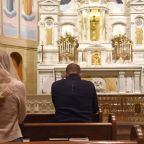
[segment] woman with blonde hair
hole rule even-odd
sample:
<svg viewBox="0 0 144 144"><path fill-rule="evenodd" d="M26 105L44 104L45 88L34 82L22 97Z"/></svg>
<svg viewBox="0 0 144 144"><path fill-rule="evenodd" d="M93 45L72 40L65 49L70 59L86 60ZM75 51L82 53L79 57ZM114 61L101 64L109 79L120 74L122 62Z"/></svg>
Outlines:
<svg viewBox="0 0 144 144"><path fill-rule="evenodd" d="M25 98L26 100L25 93L25 89L24 85L20 80L17 74L12 61L10 57L4 50L0 49L0 144L1 142L18 141L22 141L22 136L21 131L19 125L24 120L26 113Z"/></svg>

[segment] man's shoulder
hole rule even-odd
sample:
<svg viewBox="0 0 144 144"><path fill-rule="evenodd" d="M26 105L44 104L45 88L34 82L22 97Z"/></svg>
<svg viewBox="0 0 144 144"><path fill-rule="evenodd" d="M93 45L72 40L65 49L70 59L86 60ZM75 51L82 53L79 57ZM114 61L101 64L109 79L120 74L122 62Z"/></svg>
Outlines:
<svg viewBox="0 0 144 144"><path fill-rule="evenodd" d="M90 85L94 85L91 81L87 80L81 80L82 82Z"/></svg>
<svg viewBox="0 0 144 144"><path fill-rule="evenodd" d="M64 82L65 79L60 79L62 80L58 80L52 83L54 84L51 85L56 85L61 83Z"/></svg>

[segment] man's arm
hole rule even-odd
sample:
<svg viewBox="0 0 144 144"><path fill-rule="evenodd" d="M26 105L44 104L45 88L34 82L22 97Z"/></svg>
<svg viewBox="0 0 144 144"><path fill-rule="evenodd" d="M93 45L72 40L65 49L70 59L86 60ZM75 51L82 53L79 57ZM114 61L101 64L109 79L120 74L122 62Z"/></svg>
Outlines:
<svg viewBox="0 0 144 144"><path fill-rule="evenodd" d="M55 101L54 92L55 91L54 88L54 84L53 82L51 89L51 95L53 104L55 105Z"/></svg>
<svg viewBox="0 0 144 144"><path fill-rule="evenodd" d="M96 90L94 85L92 85L92 89L93 101L93 113L97 113L99 111L98 100Z"/></svg>

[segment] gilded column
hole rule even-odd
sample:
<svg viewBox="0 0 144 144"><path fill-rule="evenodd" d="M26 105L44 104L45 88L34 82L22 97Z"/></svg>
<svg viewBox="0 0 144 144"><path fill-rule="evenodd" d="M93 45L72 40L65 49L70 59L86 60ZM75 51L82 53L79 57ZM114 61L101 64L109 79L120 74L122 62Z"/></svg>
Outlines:
<svg viewBox="0 0 144 144"><path fill-rule="evenodd" d="M24 11L25 15L26 15L28 16L32 14L32 0L24 0Z"/></svg>

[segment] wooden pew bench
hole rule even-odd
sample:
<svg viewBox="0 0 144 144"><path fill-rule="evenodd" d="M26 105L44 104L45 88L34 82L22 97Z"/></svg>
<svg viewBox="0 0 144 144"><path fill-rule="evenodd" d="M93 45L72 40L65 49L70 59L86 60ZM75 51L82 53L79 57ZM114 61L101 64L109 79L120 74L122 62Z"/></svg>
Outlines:
<svg viewBox="0 0 144 144"><path fill-rule="evenodd" d="M22 133L24 137L25 138L29 138L31 142L32 141L45 141L50 139L51 138L83 138L87 137L90 140L116 140L117 134L116 126L116 122L115 115L113 114L111 115L109 115L109 121L106 123L66 123L48 123L24 122L22 126L21 127Z"/></svg>
<svg viewBox="0 0 144 144"><path fill-rule="evenodd" d="M30 142L23 142L25 143L19 142L10 142L5 144L140 144L136 141L129 141L131 140L127 141L125 140L121 140L119 141L88 141L90 142L79 141L75 142L77 141L44 141Z"/></svg>
<svg viewBox="0 0 144 144"><path fill-rule="evenodd" d="M55 122L55 114L27 114L26 119L25 117L24 123L44 123ZM101 108L99 112L99 113L94 114L92 115L93 121L94 122L102 122L102 113Z"/></svg>
<svg viewBox="0 0 144 144"><path fill-rule="evenodd" d="M25 118L23 123L42 123L55 122L55 114L27 114L26 118Z"/></svg>

